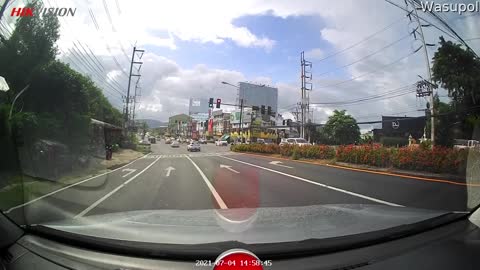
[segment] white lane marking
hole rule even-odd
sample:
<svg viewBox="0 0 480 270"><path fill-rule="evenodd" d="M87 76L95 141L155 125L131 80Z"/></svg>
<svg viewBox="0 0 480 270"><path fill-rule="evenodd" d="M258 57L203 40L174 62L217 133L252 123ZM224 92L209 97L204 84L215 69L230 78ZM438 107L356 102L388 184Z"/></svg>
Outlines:
<svg viewBox="0 0 480 270"><path fill-rule="evenodd" d="M169 167L165 169L167 171L166 176L167 177L169 177L172 170L177 170L173 167L169 166Z"/></svg>
<svg viewBox="0 0 480 270"><path fill-rule="evenodd" d="M375 202L391 206L401 207L405 206L401 205L382 200L371 197L353 192L338 188L324 184L323 184L310 180L304 178L289 174L278 171L268 168L257 165L227 157L223 156L219 156L219 157L237 162L241 163L258 168L272 172L289 177L322 187L333 190L353 196L361 198Z"/></svg>
<svg viewBox="0 0 480 270"><path fill-rule="evenodd" d="M127 171L129 172L127 173L121 177L123 177L123 178L131 174L136 171L136 169L126 168L127 169L122 169L122 172Z"/></svg>
<svg viewBox="0 0 480 270"><path fill-rule="evenodd" d="M113 190L108 193L88 207L74 217L74 219L84 216L86 214L105 200L132 181L156 163L160 158L157 158L151 163L141 171L129 179L127 180L122 184L117 187Z"/></svg>
<svg viewBox="0 0 480 270"><path fill-rule="evenodd" d="M231 168L231 166L223 165L225 164L220 164L220 168L225 168L233 172L238 174L239 172Z"/></svg>
<svg viewBox="0 0 480 270"><path fill-rule="evenodd" d="M293 169L293 167L288 166L280 164L283 162L279 161L272 161L268 163L270 164L282 167L289 168Z"/></svg>
<svg viewBox="0 0 480 270"><path fill-rule="evenodd" d="M228 209L227 205L225 203L219 194L215 189L211 183L200 168L198 166L188 155L185 155L185 156L193 165L197 170L202 177L205 183L214 197L221 209Z"/></svg>
<svg viewBox="0 0 480 270"><path fill-rule="evenodd" d="M116 171L124 168L139 160L144 158L150 154L146 154L146 155L136 159L125 165L110 171L97 175L94 176L80 181L66 186L57 190L51 192L36 198L32 200L19 205L13 207L4 212L4 213L8 213L14 210L25 206L45 198L72 187L86 182L104 175L115 172Z"/></svg>

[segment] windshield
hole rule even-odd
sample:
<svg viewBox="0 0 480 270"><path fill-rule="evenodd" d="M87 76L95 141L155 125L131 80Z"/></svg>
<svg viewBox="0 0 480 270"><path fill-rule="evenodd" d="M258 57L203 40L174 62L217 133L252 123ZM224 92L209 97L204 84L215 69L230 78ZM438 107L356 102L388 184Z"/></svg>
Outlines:
<svg viewBox="0 0 480 270"><path fill-rule="evenodd" d="M62 231L108 238L175 243L181 243L196 230L205 234L196 242L230 240L236 242L262 243L349 236L401 226L453 211L470 211L480 204L480 12L475 4L464 7L458 2L398 0L332 1L191 1L115 0L93 1L50 1L2 0L0 8L0 210L20 225L42 225Z"/></svg>

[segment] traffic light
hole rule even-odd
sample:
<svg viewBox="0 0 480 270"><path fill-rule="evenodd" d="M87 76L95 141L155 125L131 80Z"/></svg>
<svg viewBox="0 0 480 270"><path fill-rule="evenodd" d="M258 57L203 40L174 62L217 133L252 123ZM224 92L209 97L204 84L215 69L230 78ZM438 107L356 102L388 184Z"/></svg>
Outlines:
<svg viewBox="0 0 480 270"><path fill-rule="evenodd" d="M268 116L272 115L272 113L271 106L268 106L267 109L267 115L270 115Z"/></svg>
<svg viewBox="0 0 480 270"><path fill-rule="evenodd" d="M261 105L261 114L264 115L265 113L265 106L263 105Z"/></svg>
<svg viewBox="0 0 480 270"><path fill-rule="evenodd" d="M212 98L210 98L209 101L209 108L213 108L213 103L214 99Z"/></svg>
<svg viewBox="0 0 480 270"><path fill-rule="evenodd" d="M221 99L217 99L216 102L216 107L217 109L220 108L221 103Z"/></svg>

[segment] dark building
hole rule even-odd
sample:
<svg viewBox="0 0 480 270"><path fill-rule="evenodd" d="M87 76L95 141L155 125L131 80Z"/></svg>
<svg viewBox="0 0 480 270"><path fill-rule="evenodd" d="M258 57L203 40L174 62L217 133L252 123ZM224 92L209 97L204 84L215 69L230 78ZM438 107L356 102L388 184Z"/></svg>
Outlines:
<svg viewBox="0 0 480 270"><path fill-rule="evenodd" d="M423 136L425 125L425 116L415 117L382 116L382 129L373 129L374 142L375 141L379 142L382 137L394 137L407 138L411 135L414 139L418 139L417 140Z"/></svg>

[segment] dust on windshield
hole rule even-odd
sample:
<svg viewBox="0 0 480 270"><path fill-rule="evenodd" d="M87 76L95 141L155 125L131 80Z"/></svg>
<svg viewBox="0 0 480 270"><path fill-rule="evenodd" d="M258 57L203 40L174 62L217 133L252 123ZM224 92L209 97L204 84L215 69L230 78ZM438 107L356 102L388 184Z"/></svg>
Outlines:
<svg viewBox="0 0 480 270"><path fill-rule="evenodd" d="M453 211L469 211L478 205L480 146L480 12L475 4L455 2L443 5L434 1L289 1L266 3L262 1L55 1L3 0L0 7L0 209L18 224L44 224L53 228L88 234L71 225L99 224L107 220L122 229L124 219L145 223L169 225L190 223L194 226L216 226L223 233L237 233L241 236L224 235L226 240L248 235L257 226L272 226L271 234L280 237L282 230L305 218L302 228L330 228L330 236L362 233L364 229L379 230ZM172 235L158 235L152 241L172 241ZM363 228L345 221L355 217ZM304 236L318 237L315 231L303 232ZM121 234L122 230L112 230L107 233ZM271 216L277 221L265 225Z"/></svg>

